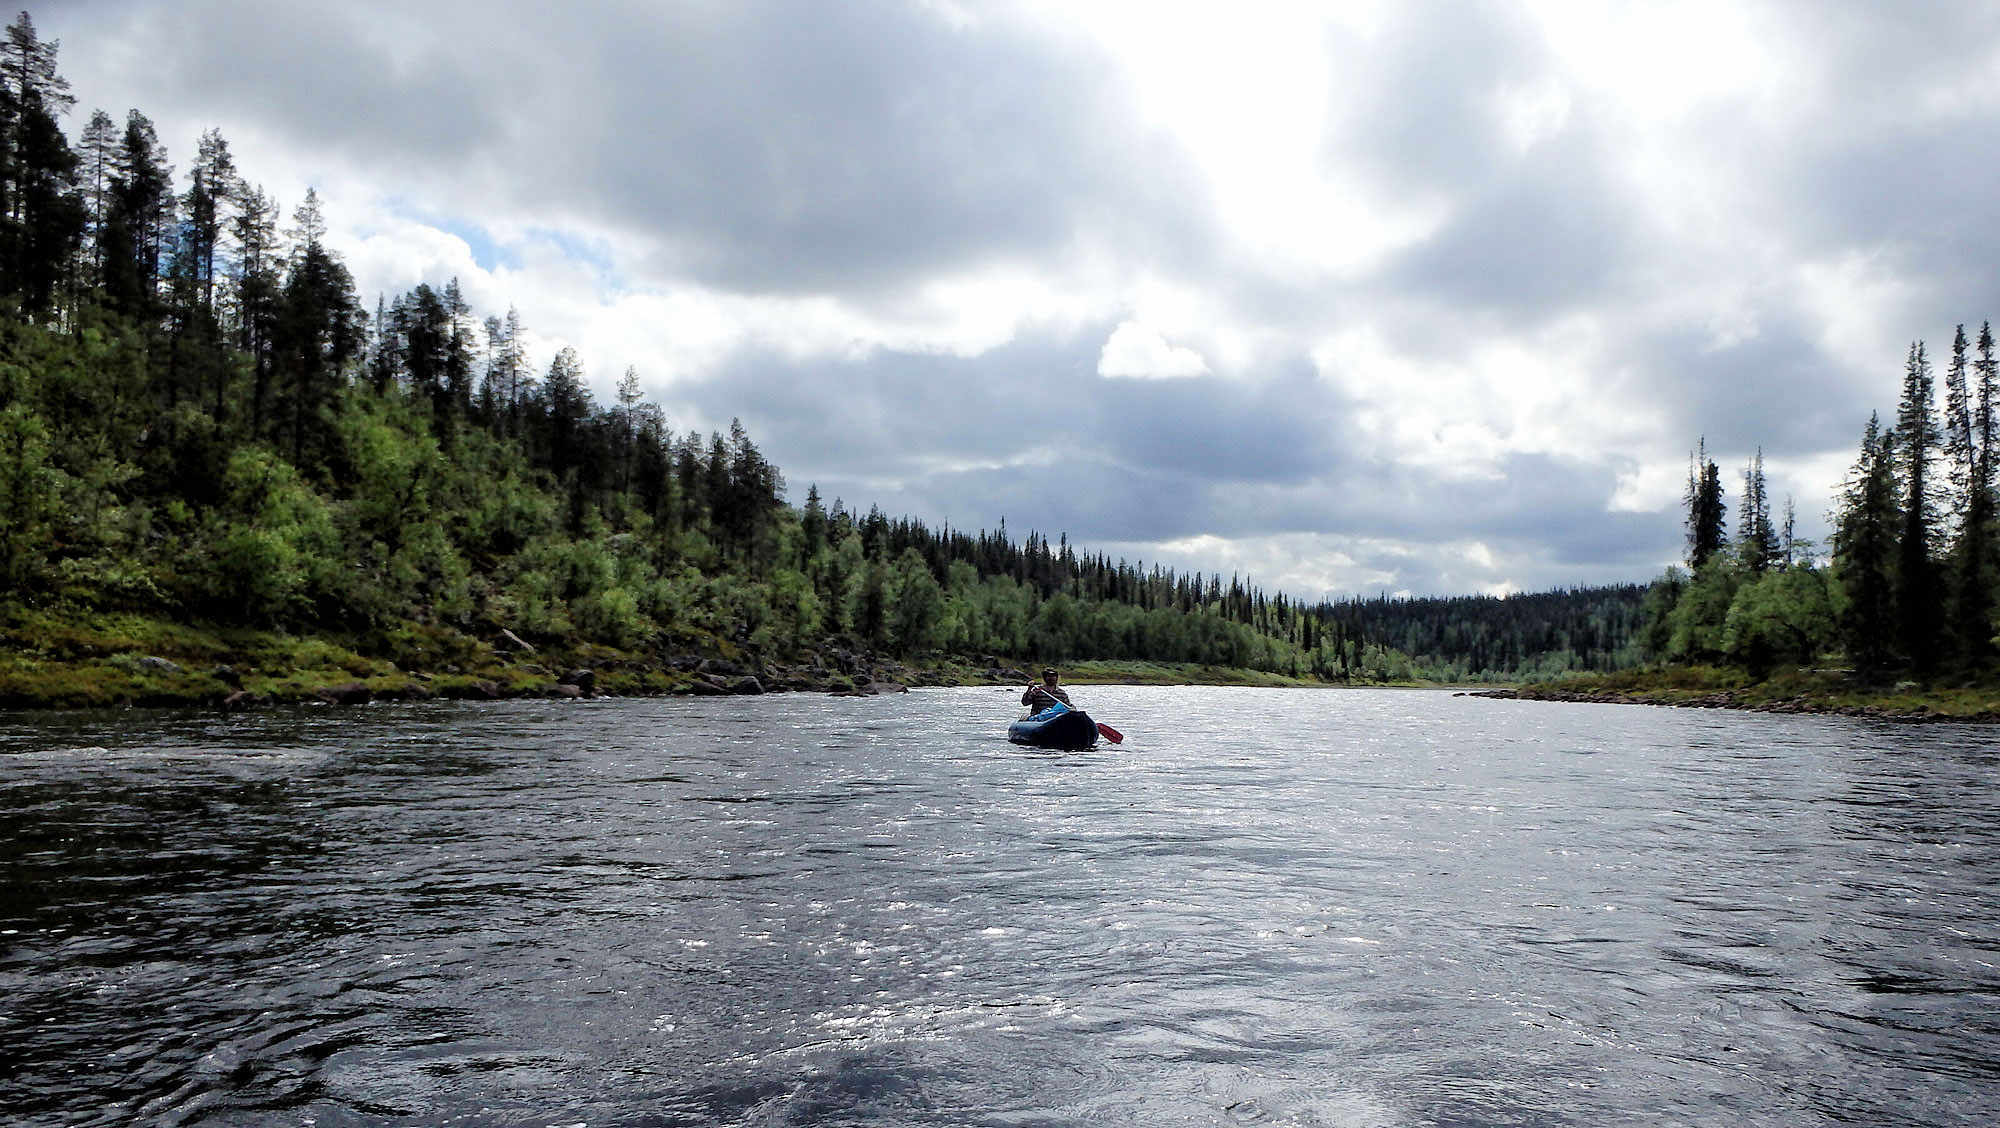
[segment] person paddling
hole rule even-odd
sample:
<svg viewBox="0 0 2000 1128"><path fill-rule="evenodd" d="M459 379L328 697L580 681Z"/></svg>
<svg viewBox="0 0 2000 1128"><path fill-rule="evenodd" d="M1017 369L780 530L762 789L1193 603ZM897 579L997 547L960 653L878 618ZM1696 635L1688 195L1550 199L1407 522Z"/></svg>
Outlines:
<svg viewBox="0 0 2000 1128"><path fill-rule="evenodd" d="M1029 684L1022 697L1022 704L1038 712L1058 702L1066 706L1071 705L1069 697L1065 690L1058 685L1058 673L1054 667L1045 667L1042 672L1042 684Z"/></svg>

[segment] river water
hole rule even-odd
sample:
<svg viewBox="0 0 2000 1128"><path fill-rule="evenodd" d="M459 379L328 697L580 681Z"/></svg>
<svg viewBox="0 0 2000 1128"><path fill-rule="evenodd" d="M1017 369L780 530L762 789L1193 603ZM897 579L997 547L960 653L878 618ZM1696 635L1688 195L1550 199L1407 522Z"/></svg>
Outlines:
<svg viewBox="0 0 2000 1128"><path fill-rule="evenodd" d="M1078 703L1126 733L1125 745L1057 755L1005 744L1012 690L931 690L890 698L776 697L401 705L219 716L145 712L0 716L0 1115L5 1124L652 1125L1989 1125L2000 1121L2000 738L1992 728L1489 700L1436 692L1084 687Z"/></svg>

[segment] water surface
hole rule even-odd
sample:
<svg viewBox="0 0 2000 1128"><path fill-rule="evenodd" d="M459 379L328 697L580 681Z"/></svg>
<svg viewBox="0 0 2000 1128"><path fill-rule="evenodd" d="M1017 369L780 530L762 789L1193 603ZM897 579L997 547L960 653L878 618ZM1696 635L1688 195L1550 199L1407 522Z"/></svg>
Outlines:
<svg viewBox="0 0 2000 1128"><path fill-rule="evenodd" d="M450 704L212 716L144 712L5 716L0 738L0 1121L25 1124L1152 1125L1988 1125L2000 1119L2000 795L1993 729L1475 699L1437 692L1084 687L1077 701L1127 734L1126 745L1058 755L1005 744L1011 690L938 690L879 700L810 697Z"/></svg>

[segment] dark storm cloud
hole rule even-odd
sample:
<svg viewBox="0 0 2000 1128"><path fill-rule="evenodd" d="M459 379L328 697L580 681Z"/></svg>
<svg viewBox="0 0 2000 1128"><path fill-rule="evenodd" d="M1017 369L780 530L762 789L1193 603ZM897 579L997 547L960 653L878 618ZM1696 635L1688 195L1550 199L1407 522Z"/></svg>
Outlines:
<svg viewBox="0 0 2000 1128"><path fill-rule="evenodd" d="M1512 160L1495 118L1495 99L1502 91L1537 77L1548 61L1537 30L1526 13L1505 4L1477 2L1453 5L1393 4L1382 13L1381 25L1366 35L1343 31L1328 46L1338 68L1329 119L1333 134L1322 141L1321 161L1344 171L1359 170L1387 195L1454 196L1487 189Z"/></svg>
<svg viewBox="0 0 2000 1128"><path fill-rule="evenodd" d="M1797 216L1803 238L1822 248L1866 248L1895 261L1899 268L1924 283L1926 304L1950 303L1960 319L1988 317L2000 306L2000 274L1991 265L2000 259L2000 197L1993 189L2000 177L2000 111L1927 125L1912 133L1860 140L1831 138L1802 152L1784 180L1792 195L1815 202ZM1936 325L1912 325L1912 333L1936 331Z"/></svg>
<svg viewBox="0 0 2000 1128"><path fill-rule="evenodd" d="M1633 217L1602 178L1599 161L1588 152L1572 157L1571 146L1541 150L1526 168L1474 197L1434 236L1409 250L1384 270L1381 279L1393 287L1472 312L1501 314L1521 325L1616 298L1625 288L1618 274L1631 261Z"/></svg>
<svg viewBox="0 0 2000 1128"><path fill-rule="evenodd" d="M1111 325L1059 338L1032 337L968 358L890 354L844 361L796 361L765 354L746 355L712 378L682 385L675 392L703 418L719 418L746 401L760 406L746 424L774 448L810 452L788 474L830 478L850 488L914 477L962 483L955 491L932 489L938 499L959 498L945 513L988 512L1035 477L1026 468L922 473L924 464L1005 463L1033 450L1032 462L1056 457L1067 473L1088 473L1094 483L1110 482L1107 505L1161 514L1171 503L1148 504L1150 496L1185 499L1192 493L1259 484L1297 485L1319 473L1337 436L1339 404L1301 367L1288 379L1255 386L1213 378L1149 381L1103 379L1093 371L1099 345ZM1092 522L1136 519L1099 513Z"/></svg>
<svg viewBox="0 0 2000 1128"><path fill-rule="evenodd" d="M664 254L675 266L735 287L836 290L995 262L1024 262L1057 251L1088 233L1175 258L1178 244L1210 237L1198 172L1179 149L1136 128L1135 110L1107 77L1107 60L998 21L958 30L907 4L729 5L729 17L706 24L698 41L681 27L660 27L641 58L632 46L613 46L604 62L615 71L646 66L666 84L629 104L606 107L613 131L637 142L598 152L615 192L606 203L668 235Z"/></svg>
<svg viewBox="0 0 2000 1128"><path fill-rule="evenodd" d="M795 502L809 485L859 511L872 505L962 527L1065 532L1081 546L1196 537L1258 538L1311 532L1422 544L1472 540L1534 548L1561 582L1596 582L1607 568L1649 575L1679 534L1652 515L1606 513L1621 467L1521 454L1504 460L1494 476L1469 478L1362 457L1367 445L1333 385L1298 374L1259 386L1214 379L1143 382L1098 379L1090 370L1095 332L1068 339L1030 340L966 359L892 357L835 364L804 364L766 357L745 361L717 379L682 389L692 409L710 417L744 401L761 406L745 423L768 451L800 452L781 458Z"/></svg>
<svg viewBox="0 0 2000 1128"><path fill-rule="evenodd" d="M628 233L625 255L704 283L752 291L876 293L952 271L1042 259L1088 237L1149 258L1184 262L1216 237L1199 171L1180 147L1142 127L1103 56L1000 15L960 28L920 5L893 2L680 4L608 3L557 8L531 3L445 4L406 18L387 5L313 7L208 0L141 17L144 34L162 37L146 86L171 91L195 113L215 112L427 182L441 198L534 222L581 218ZM402 24L420 18L429 32L404 34Z"/></svg>
<svg viewBox="0 0 2000 1128"><path fill-rule="evenodd" d="M1660 429L1692 446L1702 437L1717 451L1810 451L1841 447L1852 439L1885 390L1894 391L1895 372L1857 379L1846 358L1829 357L1799 326L1780 322L1765 326L1756 336L1719 345L1708 331L1687 327L1651 334L1634 342L1628 356L1634 366L1631 375L1612 394L1643 395L1649 390L1658 406Z"/></svg>
<svg viewBox="0 0 2000 1128"><path fill-rule="evenodd" d="M299 5L209 0L151 7L83 0L76 9L58 12L45 26L64 29L63 70L83 77L76 90L82 108L101 105L93 68L109 62L146 101L133 107L106 106L118 117L125 107L151 114L173 109L200 119L252 123L267 137L389 168L458 167L477 157L484 139L503 134L510 106L505 90L467 38L434 35L414 17L391 16L392 9L357 5ZM165 136L170 151L189 142Z"/></svg>
<svg viewBox="0 0 2000 1128"><path fill-rule="evenodd" d="M1387 200L1411 199L1445 204L1450 216L1439 229L1383 266L1370 285L1469 313L1496 314L1527 323L1606 301L1618 291L1619 268L1632 262L1636 216L1613 172L1613 152L1600 139L1589 112L1579 107L1556 135L1525 147L1508 133L1507 108L1548 78L1553 60L1534 20L1520 8L1496 2L1450 6L1394 5L1370 36L1338 38L1331 49L1344 64L1322 146L1322 163L1360 179Z"/></svg>
<svg viewBox="0 0 2000 1128"><path fill-rule="evenodd" d="M1787 103L1773 130L1757 135L1758 149L1741 154L1761 175L1769 203L1764 214L1791 237L1802 255L1860 254L1878 257L1912 282L1915 291L1905 310L1912 337L1937 333L1960 320L1984 318L2000 307L2000 274L1990 266L2000 255L2000 199L1990 187L2000 179L2000 108L1991 83L1994 44L2000 37L2000 9L1982 0L1942 0L1925 5L1843 6L1805 2L1770 5L1763 26L1783 29L1790 42L1784 74L1803 96Z"/></svg>

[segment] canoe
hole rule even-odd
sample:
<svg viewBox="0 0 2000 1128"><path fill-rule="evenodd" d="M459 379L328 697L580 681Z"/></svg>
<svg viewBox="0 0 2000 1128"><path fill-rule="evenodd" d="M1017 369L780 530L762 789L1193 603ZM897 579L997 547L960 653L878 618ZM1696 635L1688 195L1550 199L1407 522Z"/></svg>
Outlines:
<svg viewBox="0 0 2000 1128"><path fill-rule="evenodd" d="M1013 743L1037 747L1063 749L1084 749L1094 747L1099 735L1097 726L1087 713L1058 704L1048 709L1011 723L1008 729L1008 740Z"/></svg>

